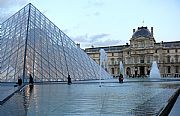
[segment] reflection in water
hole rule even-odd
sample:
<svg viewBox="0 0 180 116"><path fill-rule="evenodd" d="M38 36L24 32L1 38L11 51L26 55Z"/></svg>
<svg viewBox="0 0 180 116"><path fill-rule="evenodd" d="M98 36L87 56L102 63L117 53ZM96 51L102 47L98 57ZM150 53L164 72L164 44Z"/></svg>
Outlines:
<svg viewBox="0 0 180 116"><path fill-rule="evenodd" d="M23 90L16 93L7 101L1 106L0 107L0 115L5 116L26 116L28 111L28 107L30 103L31 95L32 95L33 87L26 86Z"/></svg>
<svg viewBox="0 0 180 116"><path fill-rule="evenodd" d="M2 106L0 106L0 114L9 116L14 115L22 116L26 115L31 116L38 115L42 116L47 115L93 115L91 114L98 115L153 115L157 115L159 111L167 101L170 96L174 93L176 88L180 86L180 82L166 82L162 83L162 82L157 83L149 82L143 83L126 83L122 84L116 83L104 83L101 88L98 87L98 83L88 84L74 84L71 86L64 84L46 84L40 85L28 86L20 92L16 94L8 101Z"/></svg>
<svg viewBox="0 0 180 116"><path fill-rule="evenodd" d="M173 89L180 88L180 83L170 83L172 84L166 83L160 83L160 87L166 89Z"/></svg>
<svg viewBox="0 0 180 116"><path fill-rule="evenodd" d="M27 85L26 89L23 89L22 96L23 94L24 106L24 108L27 116L28 108L30 103L31 97L33 90L34 85Z"/></svg>

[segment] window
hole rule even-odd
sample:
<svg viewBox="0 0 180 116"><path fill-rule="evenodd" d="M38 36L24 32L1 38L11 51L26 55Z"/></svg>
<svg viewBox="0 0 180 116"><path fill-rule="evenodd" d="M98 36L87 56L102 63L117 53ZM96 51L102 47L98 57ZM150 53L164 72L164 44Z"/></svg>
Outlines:
<svg viewBox="0 0 180 116"><path fill-rule="evenodd" d="M114 73L114 68L111 68L111 71L113 75Z"/></svg>
<svg viewBox="0 0 180 116"><path fill-rule="evenodd" d="M137 47L137 44L134 44L134 47Z"/></svg>
<svg viewBox="0 0 180 116"><path fill-rule="evenodd" d="M170 63L170 56L167 56L167 63Z"/></svg>
<svg viewBox="0 0 180 116"><path fill-rule="evenodd" d="M114 53L114 56L118 56L118 53Z"/></svg>
<svg viewBox="0 0 180 116"><path fill-rule="evenodd" d="M134 57L134 63L138 63L138 58L136 57Z"/></svg>
<svg viewBox="0 0 180 116"><path fill-rule="evenodd" d="M176 48L175 50L176 54L178 51Z"/></svg>
<svg viewBox="0 0 180 116"><path fill-rule="evenodd" d="M112 53L112 56L114 56L114 53Z"/></svg>
<svg viewBox="0 0 180 116"><path fill-rule="evenodd" d="M155 53L157 53L157 50L155 50Z"/></svg>
<svg viewBox="0 0 180 116"><path fill-rule="evenodd" d="M144 57L140 57L140 63L144 63Z"/></svg>
<svg viewBox="0 0 180 116"><path fill-rule="evenodd" d="M132 58L128 57L126 59L127 64L131 64L131 59Z"/></svg>
<svg viewBox="0 0 180 116"><path fill-rule="evenodd" d="M96 57L95 56L95 54L92 54L92 58Z"/></svg>
<svg viewBox="0 0 180 116"><path fill-rule="evenodd" d="M147 63L150 63L150 56L147 56Z"/></svg>
<svg viewBox="0 0 180 116"><path fill-rule="evenodd" d="M167 50L167 53L169 53L169 50Z"/></svg>
<svg viewBox="0 0 180 116"><path fill-rule="evenodd" d="M121 58L118 58L117 61L120 62L121 60Z"/></svg>
<svg viewBox="0 0 180 116"><path fill-rule="evenodd" d="M111 64L114 65L114 58L111 58Z"/></svg>
<svg viewBox="0 0 180 116"><path fill-rule="evenodd" d="M180 67L176 66L176 73L178 73L178 68Z"/></svg>
<svg viewBox="0 0 180 116"><path fill-rule="evenodd" d="M178 63L178 55L176 55L175 58L175 62Z"/></svg>
<svg viewBox="0 0 180 116"><path fill-rule="evenodd" d="M171 73L171 68L172 67L168 66L168 73Z"/></svg>

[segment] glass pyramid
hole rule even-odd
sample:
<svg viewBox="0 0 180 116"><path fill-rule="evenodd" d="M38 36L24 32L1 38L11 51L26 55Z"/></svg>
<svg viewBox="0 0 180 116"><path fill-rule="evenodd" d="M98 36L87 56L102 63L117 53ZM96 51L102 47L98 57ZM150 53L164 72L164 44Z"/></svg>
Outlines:
<svg viewBox="0 0 180 116"><path fill-rule="evenodd" d="M93 60L82 50L64 33L55 25L47 18L36 8L30 3L23 8L1 24L0 31L0 82L17 82L18 78L19 77L23 79L23 82L28 82L30 73L33 77L35 82L54 81L66 81L69 74L73 80L84 80L99 79L99 65ZM102 70L102 78L111 78L111 76L104 70Z"/></svg>

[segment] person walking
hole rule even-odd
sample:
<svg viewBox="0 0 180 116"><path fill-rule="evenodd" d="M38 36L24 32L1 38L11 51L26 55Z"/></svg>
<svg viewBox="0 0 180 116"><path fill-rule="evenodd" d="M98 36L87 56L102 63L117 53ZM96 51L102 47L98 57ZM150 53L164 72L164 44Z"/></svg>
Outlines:
<svg viewBox="0 0 180 116"><path fill-rule="evenodd" d="M18 84L17 82L18 86L20 86L22 85L22 80L19 76L18 79Z"/></svg>
<svg viewBox="0 0 180 116"><path fill-rule="evenodd" d="M72 84L71 79L69 74L68 77L68 85Z"/></svg>
<svg viewBox="0 0 180 116"><path fill-rule="evenodd" d="M124 79L122 74L120 74L120 79L122 84L123 83L123 79Z"/></svg>
<svg viewBox="0 0 180 116"><path fill-rule="evenodd" d="M29 80L29 84L33 85L34 81L33 80L33 76L32 78L31 74L29 74L29 78L30 76Z"/></svg>

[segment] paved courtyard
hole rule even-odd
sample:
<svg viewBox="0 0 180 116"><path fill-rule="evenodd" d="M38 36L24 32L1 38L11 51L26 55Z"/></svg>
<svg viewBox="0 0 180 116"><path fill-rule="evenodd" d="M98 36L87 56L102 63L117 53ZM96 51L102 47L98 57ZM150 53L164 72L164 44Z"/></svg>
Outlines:
<svg viewBox="0 0 180 116"><path fill-rule="evenodd" d="M25 116L23 115L32 116L51 116L68 115L72 116L73 115L77 116L82 115L90 115L97 116L101 115L104 116L115 115L120 116L118 115L125 116L134 116L139 115L137 116L152 115L157 115L161 109L167 102L169 98L176 90L176 89L180 87L180 81L160 82L134 82L128 81L122 84L118 83L115 80L107 82L102 83L102 85L100 88L98 82L77 82L71 85L61 83L47 84L35 84L33 88L27 86L21 91L12 96L10 99L0 106L0 114L4 116Z"/></svg>

